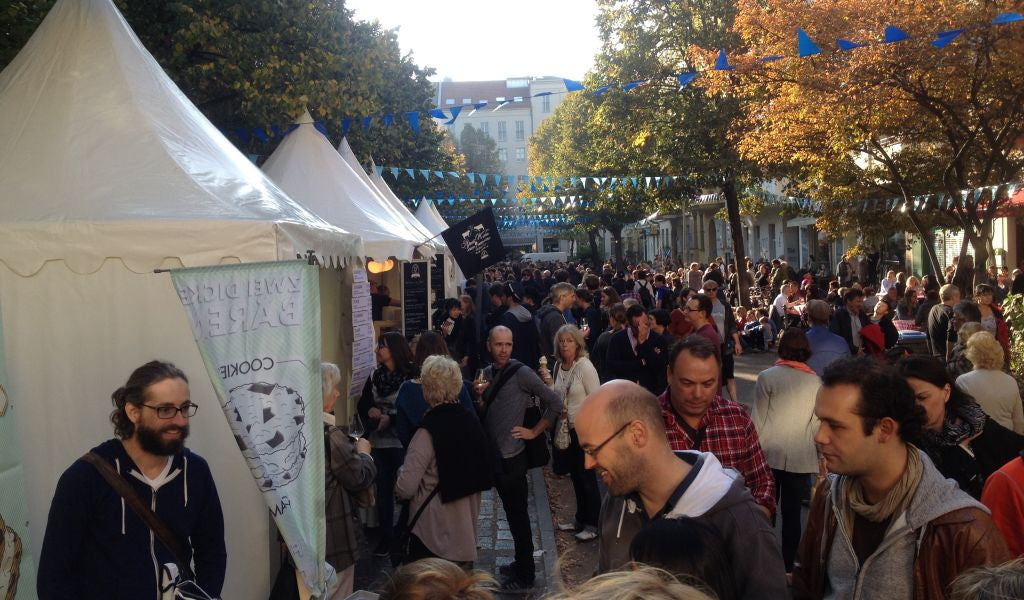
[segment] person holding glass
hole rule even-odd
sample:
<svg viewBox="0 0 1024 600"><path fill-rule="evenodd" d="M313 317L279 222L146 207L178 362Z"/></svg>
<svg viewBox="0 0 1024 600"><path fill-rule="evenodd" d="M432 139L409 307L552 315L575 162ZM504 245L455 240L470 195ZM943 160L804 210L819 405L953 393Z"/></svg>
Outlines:
<svg viewBox="0 0 1024 600"><path fill-rule="evenodd" d="M326 560L337 572L340 583L330 600L340 600L352 593L358 546L358 522L352 501L352 495L364 492L373 485L377 470L371 455L371 444L351 429L348 434L335 425L334 409L340 394L338 387L341 377L339 368L333 363L321 363L326 474L325 479L325 504ZM350 439L350 435L356 438L355 444Z"/></svg>
<svg viewBox="0 0 1024 600"><path fill-rule="evenodd" d="M571 444L564 450L555 450L555 464L558 469L569 474L572 482L576 500L576 512L574 522L557 524L561 531L576 531L575 538L582 543L597 538L597 528L601 501L595 472L585 468L584 455L574 428L576 414L585 398L601 387L598 372L588 357L583 336L577 327L567 324L558 329L555 335L557 358L551 372L542 366L538 371L543 381L557 393L563 404L563 411L560 419L567 419ZM556 428L561 426L561 422L556 422Z"/></svg>
<svg viewBox="0 0 1024 600"><path fill-rule="evenodd" d="M376 351L378 366L365 383L357 409L366 427L369 439L373 446L372 456L377 467L377 511L380 537L374 553L378 557L388 556L394 528L394 487L398 469L403 461L403 448L394 426L397 413L395 402L399 389L404 382L416 374L411 349L402 334L397 332L385 332L380 337Z"/></svg>

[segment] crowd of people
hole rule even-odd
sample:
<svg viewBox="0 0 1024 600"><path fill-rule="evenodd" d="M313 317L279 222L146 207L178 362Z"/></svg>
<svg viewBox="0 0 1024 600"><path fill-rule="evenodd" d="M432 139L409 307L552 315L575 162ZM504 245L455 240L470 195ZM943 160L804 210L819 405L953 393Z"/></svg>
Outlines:
<svg viewBox="0 0 1024 600"><path fill-rule="evenodd" d="M342 583L331 598L350 595L362 528L370 528L374 553L397 567L380 598L492 598L494 592L525 594L534 589L535 570L527 473L543 465L570 478L575 498L574 515L554 525L598 558L596 574L580 587L553 593L552 598L1024 598L1024 415L1019 380L1009 372L1011 332L1000 307L1007 295L1024 293L1024 276L995 268L990 281L965 288L890 271L878 281L862 280L845 256L834 269L795 269L784 260L748 262L742 271L717 258L706 264L611 265L503 263L468 281L464 294L438 303L434 329L410 339L396 332L382 333L376 348L377 367L366 382L356 408L367 434L355 441L333 422L341 371L323 363L327 554ZM116 439L95 449L146 498L183 485L183 507L160 504L177 535L188 540L198 585L216 598L224 573L223 523L212 477L201 458L183 448L194 410L184 374L165 363L149 363L114 394ZM146 525L132 521L127 532L124 508L81 460L60 479L40 560L41 598L92 597L63 588L80 571L68 561L84 543L101 545L97 557L138 551ZM514 544L514 560L493 576L476 572L481 493L495 489ZM746 353L773 353L773 365L759 373L749 398L738 397L735 362ZM85 568L89 585L103 586L106 570ZM154 589L153 573L140 577L137 590ZM134 567L144 571L151 557L148 549Z"/></svg>

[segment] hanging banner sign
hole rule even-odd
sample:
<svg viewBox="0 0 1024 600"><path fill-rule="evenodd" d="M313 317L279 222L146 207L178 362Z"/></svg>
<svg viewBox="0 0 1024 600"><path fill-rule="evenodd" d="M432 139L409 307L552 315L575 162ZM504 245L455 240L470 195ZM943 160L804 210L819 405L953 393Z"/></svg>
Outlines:
<svg viewBox="0 0 1024 600"><path fill-rule="evenodd" d="M439 253L434 255L430 270L430 282L432 294L432 304L438 305L444 301L445 297L446 267L444 254Z"/></svg>
<svg viewBox="0 0 1024 600"><path fill-rule="evenodd" d="M302 261L293 261L179 269L172 271L172 281L189 318L201 355L233 434L306 586L320 597L338 585L335 572L325 561L324 447L322 441L321 327L318 270Z"/></svg>
<svg viewBox="0 0 1024 600"><path fill-rule="evenodd" d="M0 325L0 441L0 497L0 600L27 600L37 598L35 565L29 547L28 516L26 499L23 494L25 489L16 424L16 400L9 393L5 362L2 322Z"/></svg>

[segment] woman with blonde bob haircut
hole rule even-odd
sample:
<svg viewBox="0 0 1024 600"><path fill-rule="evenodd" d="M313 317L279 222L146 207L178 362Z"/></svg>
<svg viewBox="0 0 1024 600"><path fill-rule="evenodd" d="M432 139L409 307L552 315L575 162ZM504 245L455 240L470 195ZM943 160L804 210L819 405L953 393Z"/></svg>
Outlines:
<svg viewBox="0 0 1024 600"><path fill-rule="evenodd" d="M558 523L558 529L564 531L575 531L575 539L581 543L597 539L598 522L601 502L595 471L584 468L584 456L574 427L576 415L585 398L595 392L600 386L600 379L596 368L588 357L583 335L575 325L565 324L556 331L554 338L556 362L551 372L542 367L539 371L540 378L559 395L563 404L563 412L556 424L556 432L564 419L568 424L570 440L568 448L555 449L553 467L557 474L569 474L573 484L576 502L576 512L573 522Z"/></svg>
<svg viewBox="0 0 1024 600"><path fill-rule="evenodd" d="M594 577L574 589L548 596L548 600L714 600L714 598L696 588L681 582L666 571L643 565L636 565L636 569L611 572Z"/></svg>
<svg viewBox="0 0 1024 600"><path fill-rule="evenodd" d="M476 416L459 403L458 398L463 382L458 364L448 356L432 355L425 359L421 367L420 378L424 398L429 406L409 444L404 463L399 471L395 494L401 499L410 501L408 515L420 515L412 522L407 560L436 557L471 566L477 557L477 533L482 491L493 487L494 459L496 453Z"/></svg>
<svg viewBox="0 0 1024 600"><path fill-rule="evenodd" d="M1016 381L1012 376L1002 371L1005 359L1002 345L990 332L980 331L970 336L966 344L965 356L973 366L973 370L956 378L956 386L975 399L987 415L1003 426L1019 434L1024 434L1024 408Z"/></svg>
<svg viewBox="0 0 1024 600"><path fill-rule="evenodd" d="M429 558L404 565L395 572L379 596L379 600L493 600L494 579L490 575L480 572L468 573L456 564L443 559Z"/></svg>

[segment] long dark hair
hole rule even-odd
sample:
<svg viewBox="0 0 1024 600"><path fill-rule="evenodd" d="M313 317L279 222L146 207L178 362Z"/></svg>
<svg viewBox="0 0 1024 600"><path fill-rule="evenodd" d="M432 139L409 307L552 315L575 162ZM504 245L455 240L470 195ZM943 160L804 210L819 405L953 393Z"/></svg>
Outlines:
<svg viewBox="0 0 1024 600"><path fill-rule="evenodd" d="M442 335L434 331L424 331L420 335L416 345L414 362L417 372L422 367L423 363L429 356L436 355L446 356L450 357L449 349Z"/></svg>
<svg viewBox="0 0 1024 600"><path fill-rule="evenodd" d="M946 404L947 413L952 410L957 414L959 407L976 402L973 397L961 390L955 383L948 372L944 363L935 357L919 355L912 355L898 361L895 366L901 375L905 378L915 378L929 383L941 389L947 385L951 388L950 397Z"/></svg>
<svg viewBox="0 0 1024 600"><path fill-rule="evenodd" d="M392 331L381 334L379 344L387 348L390 352L395 365L395 371L403 374L410 375L415 372L415 368L413 355L408 343L403 335L399 332Z"/></svg>
<svg viewBox="0 0 1024 600"><path fill-rule="evenodd" d="M146 401L146 391L150 386L167 379L181 379L187 384L188 380L184 373L172 363L164 361L153 360L137 368L133 371L124 385L113 392L111 396L112 402L115 408L110 415L110 421L114 426L115 434L121 439L128 439L134 434L135 426L126 414L126 405L130 403L138 408Z"/></svg>
<svg viewBox="0 0 1024 600"><path fill-rule="evenodd" d="M633 538L628 553L633 561L664 569L687 583L695 583L710 589L719 600L733 600L738 597L729 560L724 550L725 543L718 531L712 526L692 518L665 518L651 521Z"/></svg>

